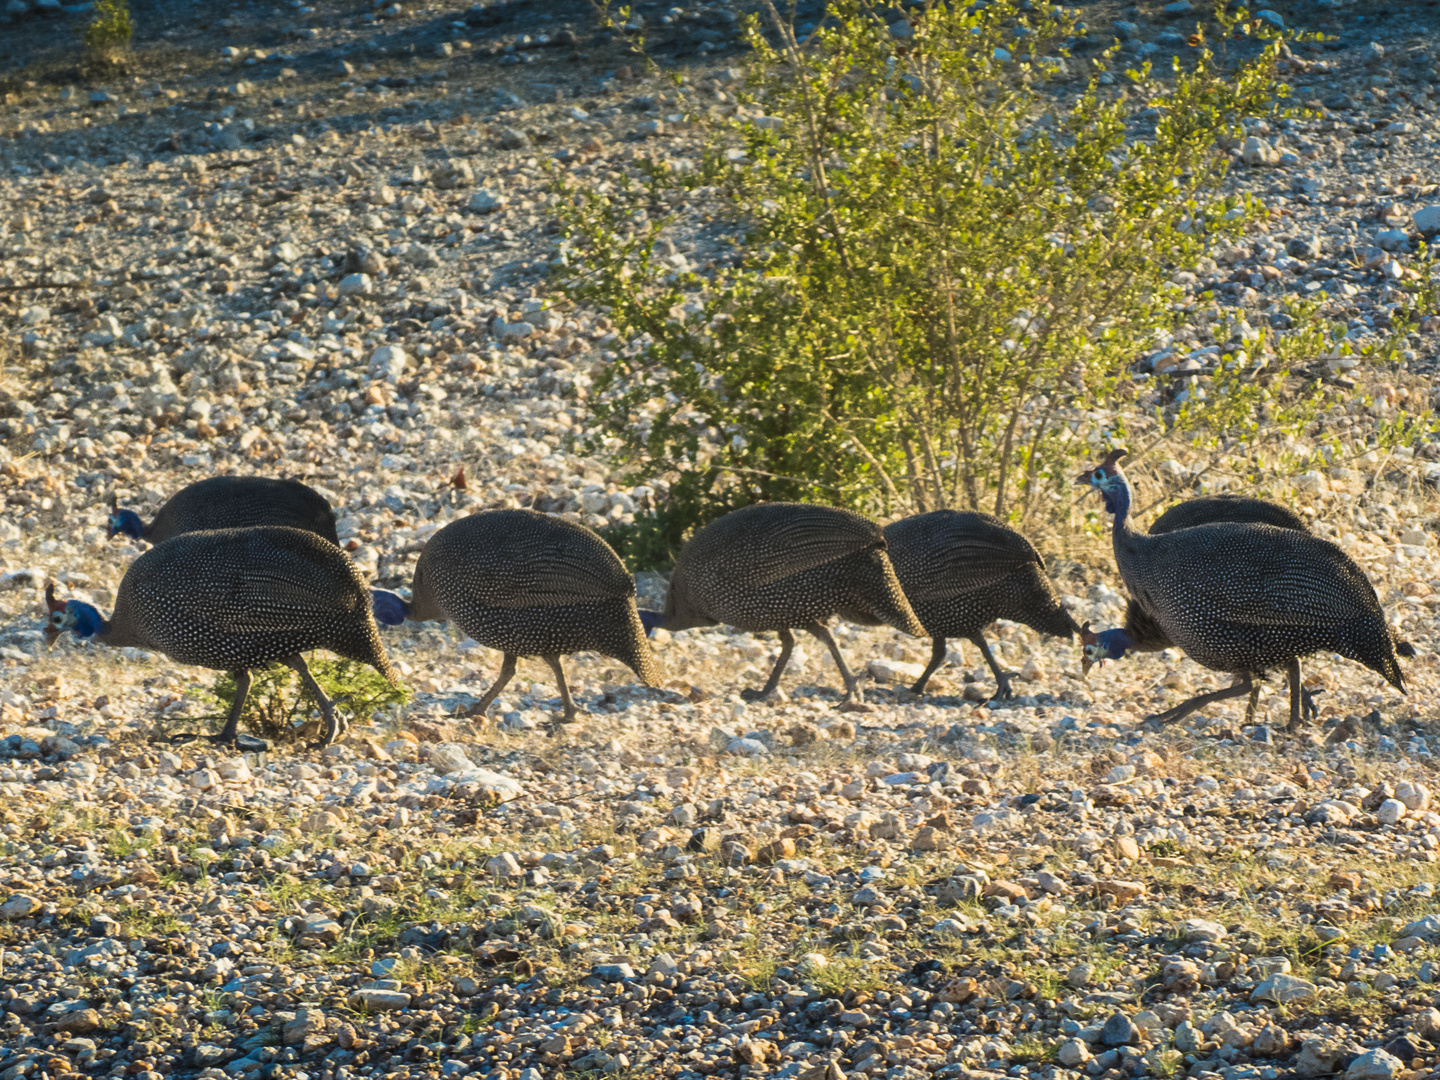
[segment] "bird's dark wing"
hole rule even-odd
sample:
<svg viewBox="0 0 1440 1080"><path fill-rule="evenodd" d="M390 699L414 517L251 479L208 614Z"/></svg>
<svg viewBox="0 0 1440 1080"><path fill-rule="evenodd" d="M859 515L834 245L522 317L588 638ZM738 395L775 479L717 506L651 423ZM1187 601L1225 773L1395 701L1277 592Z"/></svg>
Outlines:
<svg viewBox="0 0 1440 1080"><path fill-rule="evenodd" d="M504 608L559 607L634 596L635 582L613 551L598 538L579 536L561 536L526 546L525 557L503 567L497 566L487 585L485 600L487 605Z"/></svg>
<svg viewBox="0 0 1440 1080"><path fill-rule="evenodd" d="M1030 564L1043 571L1044 561L1027 538L991 515L969 512L937 511L897 521L884 529L892 561L906 591L933 600L961 596L991 588Z"/></svg>
<svg viewBox="0 0 1440 1080"><path fill-rule="evenodd" d="M1172 596L1181 597L1190 618L1259 626L1335 626L1378 614L1384 619L1373 588L1356 563L1333 543L1300 531L1253 524L1215 524L1177 531L1158 538L1151 557Z"/></svg>
<svg viewBox="0 0 1440 1080"><path fill-rule="evenodd" d="M767 504L739 510L713 523L696 536L681 555L681 561L709 574L730 578L750 588L774 582L885 544L880 526L858 515L828 507L803 504Z"/></svg>
<svg viewBox="0 0 1440 1080"><path fill-rule="evenodd" d="M928 552L923 572L924 594L929 600L963 595L992 588L1026 565L1044 565L1029 543L1017 534L1011 534L1023 547L1010 543L996 544L989 537L973 535L962 537L937 545ZM902 580L910 581L908 574Z"/></svg>
<svg viewBox="0 0 1440 1080"><path fill-rule="evenodd" d="M1158 535L1179 529L1222 522L1267 524L1280 528L1308 531L1304 521L1287 508L1258 498L1229 496L1211 496L1187 500L1170 507L1149 528L1150 535Z"/></svg>

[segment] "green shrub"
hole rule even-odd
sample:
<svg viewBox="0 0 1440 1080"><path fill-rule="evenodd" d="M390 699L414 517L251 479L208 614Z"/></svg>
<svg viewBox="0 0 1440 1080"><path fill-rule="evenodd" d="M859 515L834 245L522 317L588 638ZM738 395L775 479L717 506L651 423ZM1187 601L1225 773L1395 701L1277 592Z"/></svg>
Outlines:
<svg viewBox="0 0 1440 1080"><path fill-rule="evenodd" d="M706 151L688 166L638 158L629 175L585 191L558 181L568 240L563 286L574 299L606 310L621 346L597 379L589 404L603 434L592 445L616 456L636 481L667 481L670 517L636 529L623 542L675 546L676 530L757 500L819 500L886 514L949 507L983 509L1036 525L1064 520L1077 459L1089 456L1097 440L1175 437L1229 449L1303 430L1324 390L1316 378L1302 383L1285 364L1302 344L1325 352L1344 331L1319 323L1308 340L1279 350L1270 327L1243 328L1246 350L1175 403L1132 377L1131 365L1188 314L1174 277L1246 227L1258 208L1220 189L1244 118L1275 114L1286 92L1275 76L1278 41L1225 69L1196 33L1187 58L1160 77L1146 68L1120 73L1064 54L1075 19L1062 8L1005 0L979 5L933 3L912 14L909 38L892 33L893 9L864 0L834 0L826 23L802 44L769 2L767 25L749 21L752 64L733 117L697 116ZM655 249L673 208L690 200L745 233L732 266L705 277L676 267ZM1215 15L1226 41L1250 33L1245 12ZM1120 403L1142 432L1106 415Z"/></svg>
<svg viewBox="0 0 1440 1080"><path fill-rule="evenodd" d="M662 571L670 569L684 542L688 527L695 521L697 515L694 508L688 510L672 502L655 511L636 513L633 524L615 524L600 530L600 534L615 551L630 571Z"/></svg>
<svg viewBox="0 0 1440 1080"><path fill-rule="evenodd" d="M87 59L94 61L112 61L128 50L133 36L133 22L127 0L96 0L95 17L85 28L83 34L84 48Z"/></svg>
<svg viewBox="0 0 1440 1080"><path fill-rule="evenodd" d="M297 694L298 676L291 668L278 663L253 672L251 686L241 720L263 738L282 742L293 738L300 726L319 715L319 708L307 690ZM337 709L348 713L353 722L366 722L376 711L408 703L411 695L406 688L392 686L369 666L343 659L313 658L306 662L313 676ZM236 690L235 681L229 672L217 677L211 692L221 711L201 719L223 719L233 703Z"/></svg>

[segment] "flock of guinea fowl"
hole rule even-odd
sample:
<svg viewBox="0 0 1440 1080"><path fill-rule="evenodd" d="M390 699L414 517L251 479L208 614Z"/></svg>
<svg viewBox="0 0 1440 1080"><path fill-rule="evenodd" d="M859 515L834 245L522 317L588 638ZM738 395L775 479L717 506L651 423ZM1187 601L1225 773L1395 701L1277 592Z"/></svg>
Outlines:
<svg viewBox="0 0 1440 1080"><path fill-rule="evenodd" d="M232 672L238 686L225 726L209 740L234 745L252 671L280 661L294 668L323 712L325 745L343 733L334 706L309 673L302 654L319 648L371 666L395 682L378 626L444 619L504 656L501 671L474 711L481 718L512 677L519 656L540 656L553 669L567 723L578 713L561 667L561 655L589 649L625 663L647 687L662 685L647 633L726 623L745 632L777 631L780 653L763 689L743 691L748 701L775 693L800 628L826 644L845 683L844 703L860 703L862 692L826 624L831 617L934 638L932 657L913 689L918 695L946 656L946 638L965 637L976 645L994 674L1000 699L1012 694L982 632L996 618L1022 622L1047 635L1081 634L1084 668L1134 652L1178 647L1202 666L1234 676L1231 686L1192 698L1152 719L1171 722L1215 701L1248 694L1250 718L1264 672L1284 668L1289 679L1291 727L1315 709L1301 681L1299 657L1333 651L1367 666L1404 693L1398 655L1414 656L1413 648L1393 635L1371 584L1355 561L1284 508L1261 500L1223 496L1182 501L1141 534L1130 526L1131 491L1115 450L1079 477L1114 515L1113 552L1130 597L1124 625L1097 633L1073 621L1045 573L1043 560L1026 538L990 515L939 509L881 526L854 512L822 505L764 502L737 510L704 526L685 544L676 562L664 613L637 610L635 582L615 552L594 531L561 518L523 509L482 511L452 522L431 536L415 567L409 598L369 586L339 544L333 510L320 494L296 480L225 476L194 483L174 495L147 526L134 511L113 506L108 531L153 543L125 571L110 619L80 599L59 600L48 583L46 636L52 644L65 631L114 647L133 646L164 654L176 662Z"/></svg>

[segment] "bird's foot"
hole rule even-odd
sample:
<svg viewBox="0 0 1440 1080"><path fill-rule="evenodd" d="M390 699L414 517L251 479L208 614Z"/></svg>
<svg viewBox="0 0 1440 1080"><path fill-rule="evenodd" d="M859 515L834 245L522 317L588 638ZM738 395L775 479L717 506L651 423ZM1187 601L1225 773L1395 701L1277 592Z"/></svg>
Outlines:
<svg viewBox="0 0 1440 1080"><path fill-rule="evenodd" d="M168 740L173 745L180 745L198 741L205 741L215 745L232 748L241 752L258 753L269 751L269 744L263 740L248 735L240 734L228 735L223 732L212 736L197 732L176 734Z"/></svg>
<svg viewBox="0 0 1440 1080"><path fill-rule="evenodd" d="M1153 714L1146 717L1143 725L1147 730L1156 731L1160 730L1166 725L1188 714L1191 710L1180 708L1174 708L1157 714Z"/></svg>
<svg viewBox="0 0 1440 1080"><path fill-rule="evenodd" d="M343 740L348 732L350 723L336 716L334 724L326 729L323 735L310 744L312 749L321 750Z"/></svg>
<svg viewBox="0 0 1440 1080"><path fill-rule="evenodd" d="M1318 720L1318 705L1314 699L1319 695L1325 692L1324 688L1312 690L1302 686L1301 693L1301 709L1303 718L1309 721Z"/></svg>
<svg viewBox="0 0 1440 1080"><path fill-rule="evenodd" d="M918 681L909 688L909 692L915 695L920 696L924 694L926 686L929 682L928 677Z"/></svg>
<svg viewBox="0 0 1440 1080"><path fill-rule="evenodd" d="M874 712L874 707L858 699L850 699L846 698L837 706L836 711L842 713L849 713L866 714Z"/></svg>

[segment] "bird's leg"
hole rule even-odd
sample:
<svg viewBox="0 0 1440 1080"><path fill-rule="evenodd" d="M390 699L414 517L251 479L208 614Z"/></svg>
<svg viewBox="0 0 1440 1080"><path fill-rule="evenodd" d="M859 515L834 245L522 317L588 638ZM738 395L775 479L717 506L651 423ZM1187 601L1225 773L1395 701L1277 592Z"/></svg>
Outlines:
<svg viewBox="0 0 1440 1080"><path fill-rule="evenodd" d="M849 668L837 644L827 627L823 623L816 621L804 627L806 631L824 643L829 650L842 677L846 690L842 705L863 705L863 693L856 678Z"/></svg>
<svg viewBox="0 0 1440 1080"><path fill-rule="evenodd" d="M502 666L498 677L491 685L479 702L468 711L471 718L478 717L483 725L489 708L499 694L513 677L515 673L517 658L515 654L505 653L503 657Z"/></svg>
<svg viewBox="0 0 1440 1080"><path fill-rule="evenodd" d="M945 661L947 653L945 638L938 636L933 639L931 659L920 677L911 688L911 692L918 695L923 693L928 680L942 665Z"/></svg>
<svg viewBox="0 0 1440 1080"><path fill-rule="evenodd" d="M1161 724L1169 723L1183 718L1191 713L1212 703L1248 694L1253 690L1252 676L1247 673L1237 679L1230 687L1194 697L1167 711L1147 718L1150 722Z"/></svg>
<svg viewBox="0 0 1440 1080"><path fill-rule="evenodd" d="M249 752L262 752L268 750L268 745L264 740L238 734L238 726L251 685L251 676L248 669L231 673L235 681L235 694L225 725L220 732L214 735L200 735L196 733L187 733L174 736L169 741L174 744L191 742L198 738L223 746L227 746Z"/></svg>
<svg viewBox="0 0 1440 1080"><path fill-rule="evenodd" d="M1320 694L1326 692L1323 688L1312 690L1302 684L1300 691L1302 702L1302 714L1305 720L1314 722L1318 717L1318 706L1314 699Z"/></svg>
<svg viewBox="0 0 1440 1080"><path fill-rule="evenodd" d="M218 734L200 737L218 745L235 745L238 737L238 726L251 685L251 676L249 670L241 670L232 673L235 683L235 693L225 725ZM196 736L190 734L176 735L170 742L176 743L193 741Z"/></svg>
<svg viewBox="0 0 1440 1080"><path fill-rule="evenodd" d="M1305 710L1302 698L1303 691L1300 662L1298 656L1290 659L1288 670L1288 680L1290 695L1290 715L1287 730L1292 731L1297 730L1300 726Z"/></svg>
<svg viewBox="0 0 1440 1080"><path fill-rule="evenodd" d="M1000 668L981 631L969 638L981 653L997 682L997 692L992 700L1010 700L1014 695L1009 681L1010 675Z"/></svg>
<svg viewBox="0 0 1440 1080"><path fill-rule="evenodd" d="M1257 708L1260 691L1260 685L1256 683L1251 686L1244 723L1249 724L1253 722L1253 718Z"/></svg>
<svg viewBox="0 0 1440 1080"><path fill-rule="evenodd" d="M281 661L297 672L300 677L303 686L313 697L320 709L325 723L325 733L320 745L328 746L336 742L342 733L342 728L332 702L313 677L302 655L296 654Z"/></svg>
<svg viewBox="0 0 1440 1080"><path fill-rule="evenodd" d="M576 716L578 711L567 684L559 655L550 655L542 657L554 673L559 690L563 709L563 714L558 723L562 724L572 722ZM549 734L556 734L557 724L553 723L548 727Z"/></svg>
<svg viewBox="0 0 1440 1080"><path fill-rule="evenodd" d="M782 674L787 666L795 644L792 632L788 629L780 629L779 634L781 645L780 653L765 685L761 690L745 689L741 691L741 698L746 701L757 701L768 700L775 691Z"/></svg>

